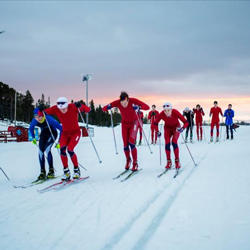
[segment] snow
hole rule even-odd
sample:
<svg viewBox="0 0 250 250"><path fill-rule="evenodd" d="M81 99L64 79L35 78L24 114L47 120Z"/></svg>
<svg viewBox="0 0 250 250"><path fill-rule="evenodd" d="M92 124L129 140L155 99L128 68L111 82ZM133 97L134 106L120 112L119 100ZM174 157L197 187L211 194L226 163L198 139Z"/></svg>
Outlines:
<svg viewBox="0 0 250 250"><path fill-rule="evenodd" d="M57 180L24 189L16 189L12 186L26 184L34 180L39 174L38 149L30 142L17 143L13 142L0 144L0 166L12 181L8 181L4 175L0 172L0 215L0 249L37 249L41 250L54 249L83 249L87 250L112 249L126 250L131 249L172 249L184 250L209 249L239 249L244 250L250 249L250 217L249 152L250 127L241 126L235 134L235 140L224 141L225 128L223 127L221 142L208 144L208 141L198 142L187 144L198 166L196 168L184 144L179 144L182 168L179 176L174 180L175 169L160 178L156 176L163 171L166 161L164 146L162 144L162 166L159 165L159 145L151 146L153 155L145 145L138 147L139 166L144 169L126 182L112 179L124 170L125 158L122 150L121 129L119 125L115 130L119 155L115 155L115 148L111 128L94 127L95 133L93 140L103 163L100 164L91 145L89 138L82 138L76 148L79 162L89 171L81 170L82 176L91 176L87 180L59 191L51 191L41 194L37 190L59 181ZM58 152L53 148L54 164L58 175L62 175L62 166ZM144 126L146 135L149 135L149 126ZM205 126L207 140L209 136L209 128ZM0 127L4 131L7 127Z"/></svg>

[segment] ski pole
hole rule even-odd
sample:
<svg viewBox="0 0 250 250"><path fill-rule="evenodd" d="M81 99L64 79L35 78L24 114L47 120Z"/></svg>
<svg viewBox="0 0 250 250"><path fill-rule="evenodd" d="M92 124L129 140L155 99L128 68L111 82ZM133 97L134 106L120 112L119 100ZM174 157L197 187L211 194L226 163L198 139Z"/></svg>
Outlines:
<svg viewBox="0 0 250 250"><path fill-rule="evenodd" d="M159 137L159 147L160 161L160 166L162 164L161 153L161 137ZM160 132L161 132L163 124L161 124Z"/></svg>
<svg viewBox="0 0 250 250"><path fill-rule="evenodd" d="M7 175L1 167L0 168L1 170L8 180L10 181L9 177Z"/></svg>
<svg viewBox="0 0 250 250"><path fill-rule="evenodd" d="M148 147L151 154L153 153L151 150L150 146L147 139L146 139ZM139 117L137 112L135 110L135 114L136 113L139 124L141 124L140 121ZM146 137L143 127L142 128L143 134L145 137L146 138Z"/></svg>
<svg viewBox="0 0 250 250"><path fill-rule="evenodd" d="M88 136L92 144L98 158L99 159L99 163L103 163L102 162L97 151L95 146L93 142L91 137L89 136ZM78 111L80 115L83 122L84 123L86 124L82 115L82 113L81 113L79 108L78 107Z"/></svg>
<svg viewBox="0 0 250 250"><path fill-rule="evenodd" d="M222 130L223 118L222 116L221 126L220 131L220 141L221 143L221 138Z"/></svg>
<svg viewBox="0 0 250 250"><path fill-rule="evenodd" d="M56 141L51 129L50 125L49 124L46 116L43 110L42 112L45 117L46 121L46 122L50 131L52 138L55 144L55 140ZM78 165L83 168L83 169L87 171L88 170L84 167L78 162ZM58 151L59 155L61 155L59 150L57 147L57 153ZM70 157L70 156L68 153L67 155ZM53 168L55 169L54 166Z"/></svg>
<svg viewBox="0 0 250 250"><path fill-rule="evenodd" d="M118 154L116 140L114 128L113 121L113 117L112 110L110 110L111 112L111 122L113 133L114 142L115 146L116 154Z"/></svg>
<svg viewBox="0 0 250 250"><path fill-rule="evenodd" d="M182 138L186 146L191 157L193 161L195 166L197 166L197 164L196 164L192 155L190 151L188 145L187 147L187 143L186 143L182 134L181 132L181 134Z"/></svg>

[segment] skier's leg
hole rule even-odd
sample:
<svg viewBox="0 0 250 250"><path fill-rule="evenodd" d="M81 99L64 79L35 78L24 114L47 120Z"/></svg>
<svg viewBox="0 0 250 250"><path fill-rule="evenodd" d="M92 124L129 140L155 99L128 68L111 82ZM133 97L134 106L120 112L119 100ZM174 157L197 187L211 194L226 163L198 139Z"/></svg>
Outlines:
<svg viewBox="0 0 250 250"><path fill-rule="evenodd" d="M165 130L164 128L164 132L165 146L165 150L167 159L167 163L165 167L166 169L170 169L172 165L171 158L170 142L170 135L171 137L170 133L172 133L168 130Z"/></svg>
<svg viewBox="0 0 250 250"><path fill-rule="evenodd" d="M41 172L39 176L38 175L38 179L40 179L41 180L46 178L45 162L45 158L44 153L45 149L46 139L47 139L45 135L42 133L39 140L39 154L40 171Z"/></svg>
<svg viewBox="0 0 250 250"><path fill-rule="evenodd" d="M154 125L151 125L151 144L153 144L154 140L154 132L155 130Z"/></svg>
<svg viewBox="0 0 250 250"><path fill-rule="evenodd" d="M177 169L180 168L179 152L178 141L179 135L180 137L180 132L178 131L174 131L173 134L172 140L172 144L174 149L175 159L175 166Z"/></svg>
<svg viewBox="0 0 250 250"><path fill-rule="evenodd" d="M130 126L129 131L129 145L131 152L131 153L133 160L133 166L131 170L133 171L137 171L138 169L137 153L137 149L135 143L135 138L138 131L139 125L139 121L137 120Z"/></svg>
<svg viewBox="0 0 250 250"><path fill-rule="evenodd" d="M199 138L199 133L200 123L198 122L196 122L196 126L197 138L199 142L200 136Z"/></svg>

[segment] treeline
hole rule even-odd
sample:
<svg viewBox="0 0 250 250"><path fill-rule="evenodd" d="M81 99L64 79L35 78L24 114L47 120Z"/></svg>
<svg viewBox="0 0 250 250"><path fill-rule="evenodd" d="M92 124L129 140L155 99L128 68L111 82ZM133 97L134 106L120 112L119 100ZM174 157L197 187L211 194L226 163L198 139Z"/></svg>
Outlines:
<svg viewBox="0 0 250 250"><path fill-rule="evenodd" d="M6 119L14 121L15 117L15 94L17 98L16 101L16 120L25 122L30 123L33 117L33 111L35 107L42 106L46 108L50 107L50 98L46 101L43 93L41 97L35 104L33 98L29 90L27 90L25 95L17 92L15 89L10 87L6 84L0 82L0 120ZM111 126L111 118L109 112L104 112L101 106L95 107L93 99L89 104L91 109L88 120L90 125L105 126ZM113 109L113 118L114 126L118 125L121 121L121 116L118 109ZM80 115L77 119L81 122ZM86 122L86 114L83 115ZM81 99L81 103L85 103ZM71 102L74 103L73 99Z"/></svg>

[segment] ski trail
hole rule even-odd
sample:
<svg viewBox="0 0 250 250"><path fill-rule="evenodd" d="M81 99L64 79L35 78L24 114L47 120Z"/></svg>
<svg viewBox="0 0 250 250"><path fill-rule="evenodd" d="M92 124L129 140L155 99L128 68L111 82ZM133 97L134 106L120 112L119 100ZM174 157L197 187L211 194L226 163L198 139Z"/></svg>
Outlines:
<svg viewBox="0 0 250 250"><path fill-rule="evenodd" d="M196 171L197 167L193 167L189 172L186 177L181 183L178 181L173 181L171 178L169 181L163 188L161 191L159 191L148 200L130 219L126 225L115 235L112 238L102 249L106 250L114 248L121 249L121 248L125 241L127 246L129 241L131 242L131 248L132 246L132 241L129 235L138 235L138 228L145 228L141 226L144 224L145 217L149 216L151 222L146 228L147 228L137 242L134 243L134 250L140 249L144 249L143 248L146 244L152 235L152 231L155 231L163 218L175 200L179 192L185 184L186 182L193 174ZM164 205L159 211L158 210L153 218L152 215L151 210L154 210L156 202L162 197L167 197L166 201L159 203ZM197 163L198 165L205 159L207 155L213 148L212 146L200 159ZM168 191L174 183L178 185L174 192L170 192ZM193 162L189 161L182 173L185 172L186 168ZM152 212L155 214L155 211ZM176 180L178 180L178 176ZM132 230L132 234L130 233ZM136 228L136 230L133 229Z"/></svg>

